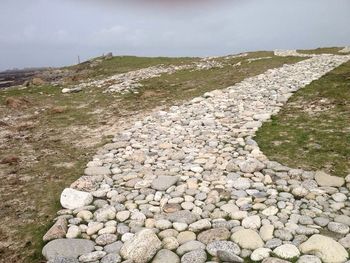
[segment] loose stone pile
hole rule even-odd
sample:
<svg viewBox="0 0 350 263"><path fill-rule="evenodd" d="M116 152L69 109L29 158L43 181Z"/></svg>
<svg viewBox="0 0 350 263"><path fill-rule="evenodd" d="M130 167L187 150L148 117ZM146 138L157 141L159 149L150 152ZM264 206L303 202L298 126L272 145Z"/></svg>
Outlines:
<svg viewBox="0 0 350 263"><path fill-rule="evenodd" d="M176 65L164 66L155 66L141 69L120 74L114 75L105 79L82 83L75 88L80 89L90 87L105 88L107 92L116 92L125 93L135 91L142 86L141 81L144 80L156 77L158 77L162 74L172 74L178 71L183 70L208 70L214 68L222 68L223 64L213 59L209 58L204 58L199 61L191 64L175 66Z"/></svg>
<svg viewBox="0 0 350 263"><path fill-rule="evenodd" d="M350 56L320 55L292 65L287 65L248 79L232 87L207 93L179 107L173 107L167 112L158 112L136 123L129 129L117 135L112 143L105 145L88 164L84 176L62 192L61 203L65 209L58 212L58 220L44 237L49 243L43 248L43 255L51 262L102 262L168 263L241 262L246 258L267 263L281 263L297 259L298 263L322 262L347 262L350 245L350 203L349 199L350 175L346 179L332 176L320 171L315 172L292 169L267 159L261 151L253 138L256 131L271 115L276 114L293 93L336 67L349 60Z"/></svg>

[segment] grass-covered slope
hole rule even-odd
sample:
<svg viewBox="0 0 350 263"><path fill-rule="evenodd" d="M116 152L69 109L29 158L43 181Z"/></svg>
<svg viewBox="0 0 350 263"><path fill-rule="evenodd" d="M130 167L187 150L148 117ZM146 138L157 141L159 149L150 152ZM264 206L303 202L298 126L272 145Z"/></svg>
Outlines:
<svg viewBox="0 0 350 263"><path fill-rule="evenodd" d="M292 167L313 170L322 169L330 172L331 174L339 176L345 176L350 173L350 61L316 81L296 93L278 115L273 117L272 121L265 123L262 128L258 131L256 139L262 150L270 159L275 160Z"/></svg>

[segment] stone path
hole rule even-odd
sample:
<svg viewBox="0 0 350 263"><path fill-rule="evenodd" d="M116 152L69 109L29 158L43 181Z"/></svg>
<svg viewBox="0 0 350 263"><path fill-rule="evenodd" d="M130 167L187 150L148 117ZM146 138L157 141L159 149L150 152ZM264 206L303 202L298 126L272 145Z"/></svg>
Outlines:
<svg viewBox="0 0 350 263"><path fill-rule="evenodd" d="M297 262L345 262L349 259L350 237L350 203L349 199L350 175L345 179L331 176L320 171L316 172L292 169L268 160L260 150L253 138L256 131L272 115L277 113L294 92L350 59L350 56L319 55L293 65L287 65L248 79L232 87L207 93L179 107L173 107L167 112L157 112L136 123L129 129L117 135L112 143L105 145L88 164L84 175L61 194L61 204L65 209L58 212L59 218L43 239L49 242L43 249L43 255L51 262L102 262L168 263L241 262L245 258L266 263L281 263L299 258Z"/></svg>

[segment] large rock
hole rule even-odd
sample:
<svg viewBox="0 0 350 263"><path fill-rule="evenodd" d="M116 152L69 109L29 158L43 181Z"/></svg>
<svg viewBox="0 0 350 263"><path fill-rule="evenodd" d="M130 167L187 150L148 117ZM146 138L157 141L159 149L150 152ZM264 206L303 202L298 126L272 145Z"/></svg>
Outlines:
<svg viewBox="0 0 350 263"><path fill-rule="evenodd" d="M93 197L91 193L80 191L70 188L65 188L61 195L60 202L63 207L69 209L74 209L86 206L92 203L93 199Z"/></svg>
<svg viewBox="0 0 350 263"><path fill-rule="evenodd" d="M163 249L159 251L154 258L153 257L152 263L165 263L163 262L172 263L180 263L180 259L178 255L171 251L166 249Z"/></svg>
<svg viewBox="0 0 350 263"><path fill-rule="evenodd" d="M95 244L93 241L82 239L57 239L52 241L45 245L42 251L43 256L48 260L53 260L55 257L59 256L69 258L77 258L82 255L85 254L92 252L94 249Z"/></svg>
<svg viewBox="0 0 350 263"><path fill-rule="evenodd" d="M264 244L260 236L254 231L250 229L242 229L232 234L231 239L233 241L238 244L241 248L253 250L264 246Z"/></svg>
<svg viewBox="0 0 350 263"><path fill-rule="evenodd" d="M344 178L335 176L332 176L321 171L317 171L315 175L315 179L319 186L332 187L341 187L345 182Z"/></svg>
<svg viewBox="0 0 350 263"><path fill-rule="evenodd" d="M152 230L148 229L144 229L139 232L131 239L126 241L120 251L121 256L126 259L132 260L136 263L146 263L151 260L156 253L161 248L162 244L161 242Z"/></svg>
<svg viewBox="0 0 350 263"><path fill-rule="evenodd" d="M156 190L161 191L165 191L170 187L175 184L176 184L179 178L176 176L158 176L157 178L152 181L151 187Z"/></svg>
<svg viewBox="0 0 350 263"><path fill-rule="evenodd" d="M59 218L43 237L43 241L50 241L56 239L64 238L66 236L67 230L67 220L64 218Z"/></svg>
<svg viewBox="0 0 350 263"><path fill-rule="evenodd" d="M326 263L344 262L348 259L348 254L344 247L340 244L331 238L321 235L315 234L306 241L299 246L300 251L305 254L311 254L321 258L322 261Z"/></svg>

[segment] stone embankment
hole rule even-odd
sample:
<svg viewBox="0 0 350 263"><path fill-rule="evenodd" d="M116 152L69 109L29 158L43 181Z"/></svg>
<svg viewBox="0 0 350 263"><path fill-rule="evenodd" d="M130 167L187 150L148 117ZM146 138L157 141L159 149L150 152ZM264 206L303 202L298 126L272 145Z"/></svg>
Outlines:
<svg viewBox="0 0 350 263"><path fill-rule="evenodd" d="M167 112L157 112L137 122L129 129L117 135L112 143L105 145L88 164L84 175L61 193L61 203L64 209L60 210L55 224L43 238L50 242L43 248L43 255L51 262L102 262L168 263L243 262L245 258L266 263L281 263L290 261L302 263L334 262L345 262L349 259L350 239L350 203L349 199L350 175L345 178L334 177L321 171L308 171L293 169L267 159L253 138L259 127L273 115L277 113L292 94L350 59L350 56L321 55L309 58L296 64L269 70L263 74L247 79L227 89L213 91L180 106L173 107Z"/></svg>

